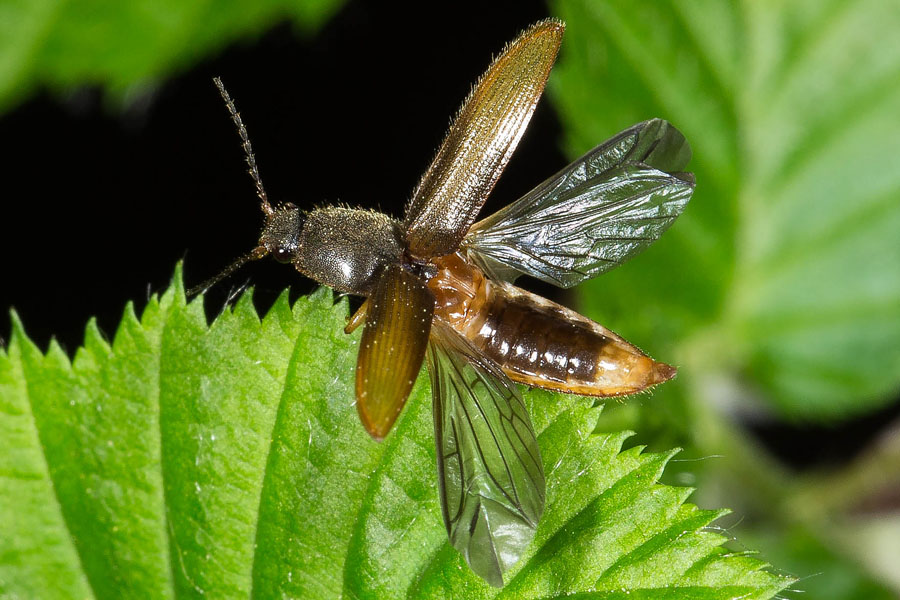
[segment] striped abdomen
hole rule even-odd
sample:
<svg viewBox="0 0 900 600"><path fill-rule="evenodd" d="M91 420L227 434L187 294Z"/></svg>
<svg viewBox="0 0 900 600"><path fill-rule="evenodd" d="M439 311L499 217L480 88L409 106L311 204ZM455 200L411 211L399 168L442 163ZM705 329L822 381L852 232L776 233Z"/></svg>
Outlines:
<svg viewBox="0 0 900 600"><path fill-rule="evenodd" d="M437 299L435 316L454 328L483 353L498 363L512 380L528 385L583 395L611 396L635 393L675 376L675 368L653 360L636 347L600 325L562 306L509 284L492 282L476 267L458 253L435 260L439 272L427 284Z"/></svg>

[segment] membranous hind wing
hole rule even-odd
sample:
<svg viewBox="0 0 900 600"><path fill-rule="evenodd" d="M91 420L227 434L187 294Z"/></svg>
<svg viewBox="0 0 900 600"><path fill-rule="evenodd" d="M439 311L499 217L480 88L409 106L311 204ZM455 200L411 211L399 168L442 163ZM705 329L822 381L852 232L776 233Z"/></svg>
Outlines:
<svg viewBox="0 0 900 600"><path fill-rule="evenodd" d="M427 361L432 382L433 406L440 494L443 514L451 543L464 557L473 571L495 586L503 586L503 574L517 562L533 538L537 524L543 511L545 484L539 448L525 405L517 388L494 362L480 354L470 343L449 327L437 322L433 326Z"/></svg>
<svg viewBox="0 0 900 600"><path fill-rule="evenodd" d="M635 255L655 241L681 213L691 196L694 186L693 175L684 171L691 156L690 147L681 133L666 121L654 119L633 126L595 148L541 184L517 201L474 225L462 244L471 259L493 277L512 281L520 274L527 274L561 287L570 287L611 269Z"/></svg>
<svg viewBox="0 0 900 600"><path fill-rule="evenodd" d="M561 43L564 27L560 21L549 19L534 25L509 44L480 79L462 106L436 156L413 193L405 219L408 247L412 256L422 259L445 255L456 251L509 160L527 126L543 90Z"/></svg>

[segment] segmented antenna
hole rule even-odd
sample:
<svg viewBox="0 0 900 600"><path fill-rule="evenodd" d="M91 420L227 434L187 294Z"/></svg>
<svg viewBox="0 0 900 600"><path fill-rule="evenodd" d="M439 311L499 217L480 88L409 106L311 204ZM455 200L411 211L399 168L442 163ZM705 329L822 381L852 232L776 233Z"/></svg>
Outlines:
<svg viewBox="0 0 900 600"><path fill-rule="evenodd" d="M233 101L228 93L219 77L215 77L213 80L221 95L226 104L228 110L241 138L242 147L245 153L245 159L248 166L248 171L254 181L258 196L261 202L261 207L265 215L270 216L275 212L269 202L260 177L251 144L245 127Z"/></svg>
<svg viewBox="0 0 900 600"><path fill-rule="evenodd" d="M275 211L269 202L260 177L246 128L234 103L219 77L215 77L213 80L223 99L240 136L249 173L254 181L263 212L267 217L272 215ZM220 273L198 285L187 290L186 295L190 297L204 292L217 283L230 275L246 263L250 261L259 259L268 254L268 250L263 246L259 246L250 252L240 257L233 262Z"/></svg>
<svg viewBox="0 0 900 600"><path fill-rule="evenodd" d="M249 261L256 260L264 256L267 252L265 248L260 247L240 257L233 262L220 273L198 285L191 288L186 291L186 296L191 297L204 292L220 281L223 280Z"/></svg>

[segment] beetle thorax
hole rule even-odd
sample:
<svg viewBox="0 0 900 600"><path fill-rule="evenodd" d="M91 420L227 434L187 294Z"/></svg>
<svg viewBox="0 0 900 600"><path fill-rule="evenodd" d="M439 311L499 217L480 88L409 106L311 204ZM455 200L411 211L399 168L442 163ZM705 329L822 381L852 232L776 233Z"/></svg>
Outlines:
<svg viewBox="0 0 900 600"><path fill-rule="evenodd" d="M318 282L344 292L368 296L382 267L401 260L402 250L400 227L398 222L384 214L371 211L338 207L328 207L311 211L307 214L300 233L298 246L293 262L298 270Z"/></svg>

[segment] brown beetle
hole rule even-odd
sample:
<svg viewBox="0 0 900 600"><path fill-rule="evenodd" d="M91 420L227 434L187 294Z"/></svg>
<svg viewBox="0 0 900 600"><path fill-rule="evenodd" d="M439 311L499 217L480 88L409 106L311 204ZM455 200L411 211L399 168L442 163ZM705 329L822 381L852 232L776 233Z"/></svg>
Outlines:
<svg viewBox="0 0 900 600"><path fill-rule="evenodd" d="M608 329L568 309L512 285L517 275L526 274L566 288L617 266L656 240L683 210L695 187L692 175L683 171L691 157L685 137L665 121L654 119L626 129L555 174L519 200L476 224L475 218L519 142L542 93L562 39L564 24L552 19L535 24L510 43L486 71L464 103L435 158L414 191L402 221L372 211L330 207L305 212L290 203L272 207L266 198L244 125L220 81L216 81L240 133L266 220L257 248L197 290L203 290L247 261L271 255L320 283L367 299L347 325L348 333L365 321L356 370L356 405L364 426L376 440L387 435L406 401L426 355L431 378L440 494L445 524L452 544L462 553L473 570L494 586L503 585L503 574L515 564L532 539L544 506L544 474L534 432L516 383L601 398L635 393L674 377L675 369L652 358Z"/></svg>

